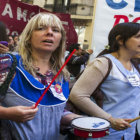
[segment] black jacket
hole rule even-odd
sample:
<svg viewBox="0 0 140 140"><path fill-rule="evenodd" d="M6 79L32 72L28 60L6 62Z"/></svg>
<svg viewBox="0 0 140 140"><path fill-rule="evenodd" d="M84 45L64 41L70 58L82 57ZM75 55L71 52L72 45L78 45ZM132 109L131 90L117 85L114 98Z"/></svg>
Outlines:
<svg viewBox="0 0 140 140"><path fill-rule="evenodd" d="M72 75L75 77L80 73L81 65L85 64L83 65L85 65L89 58L89 55L90 54L86 53L80 56L73 55L67 64L67 68L68 70L71 74ZM67 59L69 56L69 55L65 58Z"/></svg>

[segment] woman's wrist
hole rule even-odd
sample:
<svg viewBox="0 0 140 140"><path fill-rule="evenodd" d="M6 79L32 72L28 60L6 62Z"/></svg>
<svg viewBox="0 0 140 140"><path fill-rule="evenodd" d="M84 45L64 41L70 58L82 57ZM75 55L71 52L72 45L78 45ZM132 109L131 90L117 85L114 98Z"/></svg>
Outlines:
<svg viewBox="0 0 140 140"><path fill-rule="evenodd" d="M111 115L107 120L110 122L114 121L113 120L113 117Z"/></svg>
<svg viewBox="0 0 140 140"><path fill-rule="evenodd" d="M0 106L0 119L7 119L7 115L8 116L10 115L8 113L10 112L8 111L9 109L8 108Z"/></svg>

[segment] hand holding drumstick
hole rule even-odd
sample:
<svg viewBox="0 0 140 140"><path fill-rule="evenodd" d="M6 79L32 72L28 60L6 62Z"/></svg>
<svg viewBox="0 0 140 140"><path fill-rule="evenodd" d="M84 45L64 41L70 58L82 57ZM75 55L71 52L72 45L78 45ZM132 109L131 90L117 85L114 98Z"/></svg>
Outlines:
<svg viewBox="0 0 140 140"><path fill-rule="evenodd" d="M133 119L128 119L116 118L111 117L108 119L111 124L111 127L114 129L118 131L126 129L129 127L131 127L131 124L130 126L129 121Z"/></svg>
<svg viewBox="0 0 140 140"><path fill-rule="evenodd" d="M131 123L139 119L140 119L140 116L137 117L128 121L130 123Z"/></svg>
<svg viewBox="0 0 140 140"><path fill-rule="evenodd" d="M116 130L123 130L129 128L127 127L131 127L130 123L131 123L139 119L140 119L140 116L137 117L133 119L126 119L114 118L110 117L109 120L111 123L111 127Z"/></svg>

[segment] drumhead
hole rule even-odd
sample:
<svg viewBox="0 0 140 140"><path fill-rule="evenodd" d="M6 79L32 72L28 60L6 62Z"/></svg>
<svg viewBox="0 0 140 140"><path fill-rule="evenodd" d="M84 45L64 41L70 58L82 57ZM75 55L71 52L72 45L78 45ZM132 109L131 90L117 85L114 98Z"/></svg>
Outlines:
<svg viewBox="0 0 140 140"><path fill-rule="evenodd" d="M100 118L92 117L79 117L81 118L77 118L72 121L72 126L75 128L77 128L81 130L91 130L89 131L93 130L96 131L108 129L106 128L110 127L110 123L106 120Z"/></svg>

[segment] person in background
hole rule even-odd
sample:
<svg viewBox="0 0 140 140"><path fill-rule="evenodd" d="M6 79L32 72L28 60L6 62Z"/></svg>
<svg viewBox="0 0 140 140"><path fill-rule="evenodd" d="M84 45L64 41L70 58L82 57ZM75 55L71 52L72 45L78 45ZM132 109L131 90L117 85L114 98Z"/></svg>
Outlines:
<svg viewBox="0 0 140 140"><path fill-rule="evenodd" d="M0 41L8 41L8 37L6 31L6 25L2 22L0 20ZM6 46L2 44L0 44L0 53L4 53L9 51L9 47Z"/></svg>
<svg viewBox="0 0 140 140"><path fill-rule="evenodd" d="M14 45L15 49L16 48L19 40L19 35L13 35Z"/></svg>
<svg viewBox="0 0 140 140"><path fill-rule="evenodd" d="M103 55L107 57L111 60L113 66L107 78L102 84L100 88L104 96L103 101L103 109L98 106L90 99L91 95L95 90L98 85L102 80L106 74L108 70L108 60L104 57L98 57L91 62L86 68L83 73L77 81L73 87L70 94L70 100L81 110L85 113L91 116L94 116L108 120L111 124L110 133L109 135L99 139L102 140L134 140L135 135L135 131L136 121L130 124L129 125L129 121L134 118L139 116L140 106L140 74L139 69L136 69L136 63L132 61L136 55L140 54L140 23L134 23L128 22L130 23L122 23L118 24L112 28L109 34L108 39L109 44L107 48L102 52L101 52L99 56Z"/></svg>
<svg viewBox="0 0 140 140"><path fill-rule="evenodd" d="M87 65L86 64L89 58L90 54L94 53L93 52L93 50L91 49L89 49L85 51L80 48L80 44L72 44L69 49L69 55L75 48L76 50L74 54L71 58L69 62L67 64L67 68L71 75L74 77L79 76L77 75L81 72L81 68L82 70L84 69L80 67L83 65ZM68 55L67 55L66 59L70 56Z"/></svg>
<svg viewBox="0 0 140 140"><path fill-rule="evenodd" d="M12 35L8 35L8 41L9 51L13 52L15 49L14 45L14 41Z"/></svg>
<svg viewBox="0 0 140 140"><path fill-rule="evenodd" d="M27 24L20 37L18 45L18 54L15 55L18 62L15 75L12 80L8 90L5 96L1 101L0 112L0 116L2 129L1 134L6 139L5 135L9 135L15 140L57 140L59 135L60 122L61 118L64 123L69 123L74 118L79 116L64 109L67 100L69 96L69 85L68 81L69 77L69 74L65 68L64 68L45 95L37 107L35 109L34 105L48 86L63 64L66 36L64 29L61 22L59 18L53 14L47 13L40 13L31 18L31 20ZM3 56L1 55L1 61ZM0 81L1 79L4 77L0 77Z"/></svg>

